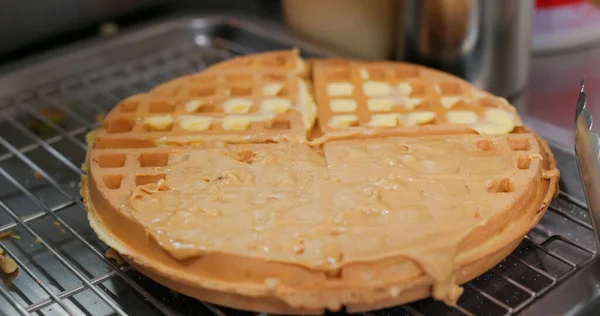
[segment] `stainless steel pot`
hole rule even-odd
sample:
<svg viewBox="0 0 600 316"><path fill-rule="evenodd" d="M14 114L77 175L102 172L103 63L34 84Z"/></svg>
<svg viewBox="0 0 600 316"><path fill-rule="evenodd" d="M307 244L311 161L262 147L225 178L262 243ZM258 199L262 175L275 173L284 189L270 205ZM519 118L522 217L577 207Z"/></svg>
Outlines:
<svg viewBox="0 0 600 316"><path fill-rule="evenodd" d="M529 72L534 0L404 0L401 10L400 29L396 59L419 63L449 72L464 78L479 87L507 98L517 95L526 85Z"/></svg>

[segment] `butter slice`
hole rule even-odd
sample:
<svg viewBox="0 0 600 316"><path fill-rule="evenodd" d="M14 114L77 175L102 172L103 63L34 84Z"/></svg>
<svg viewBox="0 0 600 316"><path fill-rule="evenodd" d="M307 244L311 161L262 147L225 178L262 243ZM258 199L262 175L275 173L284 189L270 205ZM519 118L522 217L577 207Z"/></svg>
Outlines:
<svg viewBox="0 0 600 316"><path fill-rule="evenodd" d="M153 130L161 131L170 129L174 122L174 118L172 116L168 115L160 115L158 116L154 116L145 118L144 120L144 124L148 127Z"/></svg>
<svg viewBox="0 0 600 316"><path fill-rule="evenodd" d="M356 100L350 99L333 99L329 101L329 106L332 112L354 112L357 108L357 104Z"/></svg>
<svg viewBox="0 0 600 316"><path fill-rule="evenodd" d="M484 116L487 121L497 124L502 125L514 127L514 121L512 115L507 112L504 110L497 108L489 108L484 111Z"/></svg>
<svg viewBox="0 0 600 316"><path fill-rule="evenodd" d="M397 126L398 122L399 115L395 113L390 113L392 114L376 114L371 116L371 120L366 124L370 126L381 127L393 127Z"/></svg>
<svg viewBox="0 0 600 316"><path fill-rule="evenodd" d="M445 114L447 121L454 124L471 124L476 123L479 119L478 115L475 113L471 111L450 111Z"/></svg>
<svg viewBox="0 0 600 316"><path fill-rule="evenodd" d="M406 114L405 116L400 119L402 119L402 123L409 126L421 125L430 123L436 118L436 114L434 112L428 111L424 111L420 112L415 112Z"/></svg>
<svg viewBox="0 0 600 316"><path fill-rule="evenodd" d="M188 101L184 106L184 108L186 112L191 113L195 112L200 108L205 105L205 102L202 100L190 100L192 101Z"/></svg>
<svg viewBox="0 0 600 316"><path fill-rule="evenodd" d="M358 116L356 115L336 115L338 116L333 116L328 123L330 127L337 128L343 128L352 126L357 124L359 120Z"/></svg>
<svg viewBox="0 0 600 316"><path fill-rule="evenodd" d="M213 121L213 117L202 116L184 115L178 117L179 124L181 127L183 129L191 131L205 131L210 129Z"/></svg>
<svg viewBox="0 0 600 316"><path fill-rule="evenodd" d="M273 114L283 114L287 112L291 107L291 103L289 99L283 98L274 98L270 99L266 99L261 102L260 107L261 113Z"/></svg>
<svg viewBox="0 0 600 316"><path fill-rule="evenodd" d="M487 122L480 122L469 125L469 127L481 135L502 135L507 134L511 132L514 126L500 125Z"/></svg>
<svg viewBox="0 0 600 316"><path fill-rule="evenodd" d="M484 135L502 135L510 133L514 129L515 123L512 115L505 111L501 109L495 108L490 108L485 110L484 115L485 120L484 121L469 125L470 128L474 130L478 133Z"/></svg>
<svg viewBox="0 0 600 316"><path fill-rule="evenodd" d="M362 80L368 80L369 78L369 73L367 69L365 68L361 68L359 71L359 75Z"/></svg>
<svg viewBox="0 0 600 316"><path fill-rule="evenodd" d="M248 113L253 103L253 101L249 99L243 98L233 98L225 101L222 104L223 111L226 113L234 113L243 114Z"/></svg>
<svg viewBox="0 0 600 316"><path fill-rule="evenodd" d="M378 112L390 111L392 110L393 104L392 100L389 98L378 98L376 99L368 99L367 102L367 106L370 111Z"/></svg>
<svg viewBox="0 0 600 316"><path fill-rule="evenodd" d="M413 90L412 85L408 82L400 82L397 86L398 93L405 96L409 96L412 92Z"/></svg>
<svg viewBox="0 0 600 316"><path fill-rule="evenodd" d="M328 84L326 90L327 88L327 95L330 96L350 96L353 94L354 88L353 84L348 82L334 82Z"/></svg>
<svg viewBox="0 0 600 316"><path fill-rule="evenodd" d="M386 96L390 95L391 91L391 86L390 84L386 82L372 81L366 81L368 82L364 82L362 87L363 91L366 96Z"/></svg>
<svg viewBox="0 0 600 316"><path fill-rule="evenodd" d="M237 115L232 115L230 116L223 117L222 126L225 130L247 130L250 126L252 120L251 118L247 116Z"/></svg>
<svg viewBox="0 0 600 316"><path fill-rule="evenodd" d="M263 85L262 90L262 95L270 97L271 96L277 96L282 89L283 85L284 84L278 83L267 83Z"/></svg>
<svg viewBox="0 0 600 316"><path fill-rule="evenodd" d="M405 100L403 105L406 109L411 110L415 109L416 107L417 106L423 102L424 102L424 99L420 98L409 98Z"/></svg>
<svg viewBox="0 0 600 316"><path fill-rule="evenodd" d="M443 96L440 98L440 102L443 107L447 109L449 109L453 107L456 103L460 102L463 98L460 96Z"/></svg>

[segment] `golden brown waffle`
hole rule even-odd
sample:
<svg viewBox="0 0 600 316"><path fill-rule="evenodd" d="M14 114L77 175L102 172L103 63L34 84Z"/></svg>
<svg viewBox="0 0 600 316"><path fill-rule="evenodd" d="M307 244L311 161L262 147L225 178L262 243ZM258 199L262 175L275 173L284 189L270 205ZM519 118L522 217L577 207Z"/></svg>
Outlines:
<svg viewBox="0 0 600 316"><path fill-rule="evenodd" d="M335 59L314 61L314 75L315 97L318 107L319 126L325 135L353 132L372 134L373 130L384 130L386 134L399 135L445 134L452 133L506 134L522 124L514 110L505 99L497 97L473 87L467 82L450 75L420 66L404 63L380 62L363 62Z"/></svg>
<svg viewBox="0 0 600 316"><path fill-rule="evenodd" d="M298 77L302 69L296 51L276 53L270 53L249 57L236 58L229 63L215 66L219 71L212 70L178 79L167 83L145 94L135 95L124 100L105 118L104 128L97 132L95 146L105 148L134 147L151 147L156 144L183 143L200 145L210 140L246 142L278 141L286 139L301 140L306 137L306 129L302 113L307 87Z"/></svg>
<svg viewBox="0 0 600 316"><path fill-rule="evenodd" d="M557 188L558 172L548 145L524 128L515 112L502 100L480 91L449 75L409 64L314 60L311 82L299 59L295 50L233 59L197 74L171 81L145 94L122 101L107 117L103 128L91 135L81 190L92 227L102 239L142 273L175 290L197 298L236 308L286 314L315 313L347 307L349 311L362 311L400 304L429 296L453 305L463 290L458 286L486 271L509 254L543 214ZM275 122L284 118L290 122L290 129L265 128L265 121L239 132L216 128L185 132L177 122L164 131L145 131L147 120L166 107L171 116L192 115L220 122L230 115L222 106L238 84L249 87L251 101L247 117L264 98L263 90L271 75L286 76L275 80L291 104L287 113L275 116ZM414 84L408 96L422 96L424 101L411 111L395 106L388 113L398 114L397 126L369 125L364 94L355 87L350 98L357 102L357 110L344 112L359 116L359 126L331 126L325 123L332 119L327 84L341 80L335 72L349 73L352 84L359 88L365 80L381 80L395 86L404 81ZM208 110L185 114L191 91L208 88L216 92L202 99ZM401 126L400 117L427 110L437 115L430 125ZM446 122L448 111L472 110L479 122L462 124ZM458 96L450 110L441 104L450 91ZM270 68L263 61L266 56L284 61ZM130 122L128 131L118 132L120 119ZM314 129L315 111L319 124ZM318 106L312 102L313 89Z"/></svg>

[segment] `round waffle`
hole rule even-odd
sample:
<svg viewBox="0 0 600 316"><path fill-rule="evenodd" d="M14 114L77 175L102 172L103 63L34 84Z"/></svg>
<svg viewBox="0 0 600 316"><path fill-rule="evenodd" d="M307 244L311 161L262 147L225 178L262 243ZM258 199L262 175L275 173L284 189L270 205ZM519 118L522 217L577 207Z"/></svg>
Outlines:
<svg viewBox="0 0 600 316"><path fill-rule="evenodd" d="M106 118L103 127L91 134L81 189L92 227L103 241L116 250L138 270L170 288L199 299L235 308L276 313L320 313L346 306L349 311L362 311L400 304L429 296L453 305L463 291L459 285L479 275L506 257L542 216L557 188L558 172L547 144L524 127L513 108L504 100L484 92L455 77L416 65L386 62L364 62L332 59L303 62L295 50L258 54L223 62L202 72L168 82L147 93L123 100Z"/></svg>

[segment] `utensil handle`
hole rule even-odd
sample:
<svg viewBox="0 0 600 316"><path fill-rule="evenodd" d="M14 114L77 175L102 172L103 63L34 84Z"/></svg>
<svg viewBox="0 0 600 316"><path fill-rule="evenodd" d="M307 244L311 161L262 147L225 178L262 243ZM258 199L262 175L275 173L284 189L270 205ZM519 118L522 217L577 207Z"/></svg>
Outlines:
<svg viewBox="0 0 600 316"><path fill-rule="evenodd" d="M600 248L600 136L591 130L593 123L593 116L586 108L586 95L584 91L584 79L579 97L577 102L575 126L575 150L580 174L592 221L596 235L597 243Z"/></svg>

